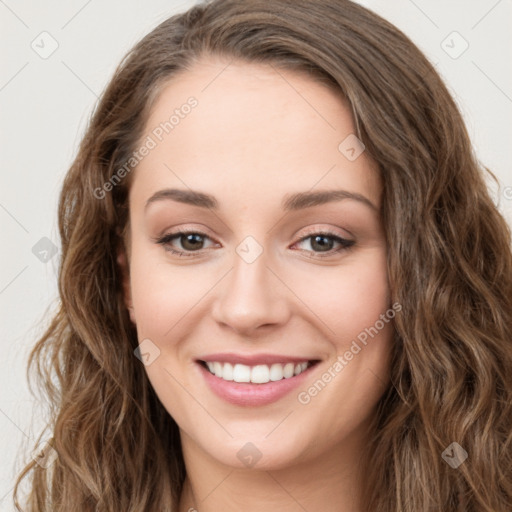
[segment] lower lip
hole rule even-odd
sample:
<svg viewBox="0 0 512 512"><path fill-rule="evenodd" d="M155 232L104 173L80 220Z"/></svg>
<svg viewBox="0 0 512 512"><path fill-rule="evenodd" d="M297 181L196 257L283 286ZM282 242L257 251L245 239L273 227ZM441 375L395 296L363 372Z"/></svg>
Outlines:
<svg viewBox="0 0 512 512"><path fill-rule="evenodd" d="M207 384L215 394L229 403L240 406L257 406L266 405L277 401L299 386L303 382L315 365L309 367L297 376L282 379L278 381L273 381L263 384L239 383L232 381L227 381L214 375L204 367L201 363L197 363Z"/></svg>

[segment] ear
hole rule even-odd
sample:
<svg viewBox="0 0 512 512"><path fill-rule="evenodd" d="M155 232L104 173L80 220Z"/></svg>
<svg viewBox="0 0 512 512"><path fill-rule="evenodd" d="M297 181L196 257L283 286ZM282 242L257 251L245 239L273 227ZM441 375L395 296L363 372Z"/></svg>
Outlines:
<svg viewBox="0 0 512 512"><path fill-rule="evenodd" d="M124 246L121 243L118 248L117 255L117 262L121 271L123 292L123 296L125 305L129 312L130 318L132 323L136 324L131 292L130 279L130 273L129 264Z"/></svg>

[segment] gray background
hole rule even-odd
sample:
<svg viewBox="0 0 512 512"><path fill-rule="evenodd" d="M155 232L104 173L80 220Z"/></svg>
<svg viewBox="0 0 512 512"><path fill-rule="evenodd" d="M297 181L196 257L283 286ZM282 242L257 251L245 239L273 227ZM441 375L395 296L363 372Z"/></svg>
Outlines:
<svg viewBox="0 0 512 512"><path fill-rule="evenodd" d="M2 239L0 274L1 347L0 370L0 511L14 511L11 495L15 474L21 469L24 450L29 453L44 423L43 409L31 398L25 375L26 357L41 331L40 322L56 297L56 272L58 265L58 238L56 220L57 199L62 179L74 155L88 116L118 62L133 44L165 18L192 5L194 1L153 0L144 2L112 0L75 0L66 2L25 0L0 0L1 45L0 92L1 165L0 216ZM497 203L512 226L512 122L512 87L511 0L408 0L378 1L366 0L359 2L380 14L403 30L433 62L451 90L463 113L479 159L498 175L502 189L491 188ZM52 46L59 45L51 55Z"/></svg>

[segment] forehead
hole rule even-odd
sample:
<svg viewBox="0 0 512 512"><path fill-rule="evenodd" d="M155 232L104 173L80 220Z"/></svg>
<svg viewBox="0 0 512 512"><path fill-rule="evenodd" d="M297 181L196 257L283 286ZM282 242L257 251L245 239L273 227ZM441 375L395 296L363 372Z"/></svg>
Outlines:
<svg viewBox="0 0 512 512"><path fill-rule="evenodd" d="M273 194L310 189L317 184L320 188L343 187L371 196L377 204L381 186L376 165L365 153L352 162L339 149L340 144L355 132L350 106L338 92L301 72L280 69L267 64L233 62L216 58L203 58L191 68L170 79L163 88L149 115L142 140L153 139L154 146L138 165L134 173L133 194L147 197L159 187L179 186L232 195L262 194L268 198ZM193 97L194 108L183 107L191 102Z"/></svg>

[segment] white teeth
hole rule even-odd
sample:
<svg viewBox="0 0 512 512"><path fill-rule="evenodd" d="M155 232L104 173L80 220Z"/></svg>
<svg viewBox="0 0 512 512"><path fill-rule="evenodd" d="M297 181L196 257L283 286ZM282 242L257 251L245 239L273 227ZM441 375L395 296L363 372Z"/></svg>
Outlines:
<svg viewBox="0 0 512 512"><path fill-rule="evenodd" d="M290 378L294 376L294 364L292 363L288 363L284 366L284 370L283 373L285 378Z"/></svg>
<svg viewBox="0 0 512 512"><path fill-rule="evenodd" d="M284 375L283 376L284 371L283 366L280 364L274 364L270 367L269 378L272 381L277 381L282 380Z"/></svg>
<svg viewBox="0 0 512 512"><path fill-rule="evenodd" d="M308 368L309 362L304 362L296 364L292 363L281 364L277 363L270 365L263 365L249 366L241 364L235 364L216 362L206 362L207 366L210 372L223 380L244 383L264 384L273 381L277 381L298 375Z"/></svg>
<svg viewBox="0 0 512 512"><path fill-rule="evenodd" d="M251 372L251 383L265 383L269 381L269 370L268 366L264 365L260 365L252 367Z"/></svg>
<svg viewBox="0 0 512 512"><path fill-rule="evenodd" d="M221 377L225 380L229 381L233 381L234 380L233 373L233 366L229 363L225 363L222 369L222 373Z"/></svg>
<svg viewBox="0 0 512 512"><path fill-rule="evenodd" d="M233 369L233 380L240 383L243 382L250 382L251 378L251 367L240 364L235 364L234 368Z"/></svg>

